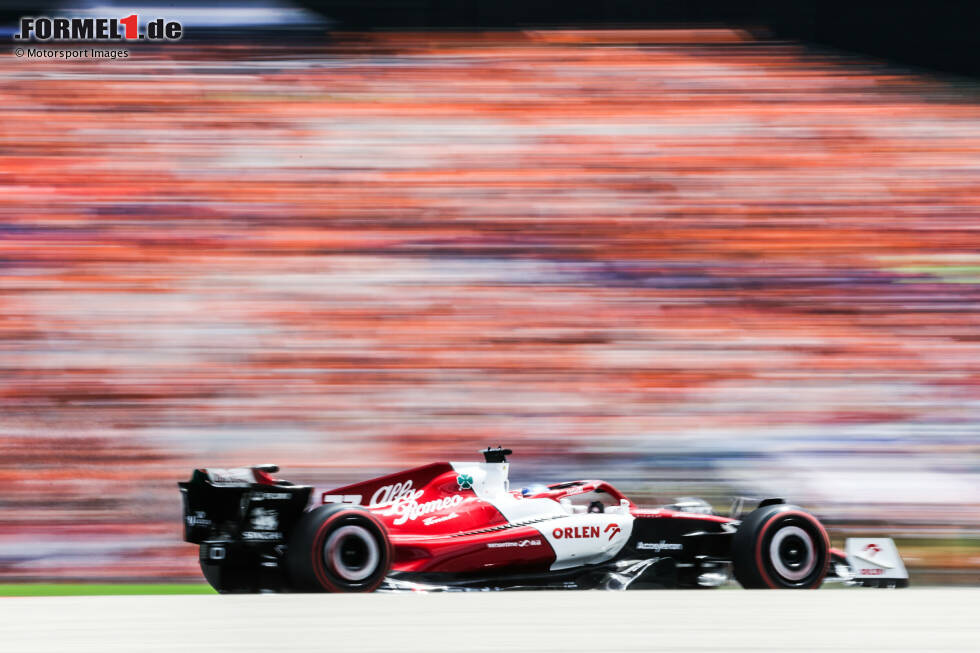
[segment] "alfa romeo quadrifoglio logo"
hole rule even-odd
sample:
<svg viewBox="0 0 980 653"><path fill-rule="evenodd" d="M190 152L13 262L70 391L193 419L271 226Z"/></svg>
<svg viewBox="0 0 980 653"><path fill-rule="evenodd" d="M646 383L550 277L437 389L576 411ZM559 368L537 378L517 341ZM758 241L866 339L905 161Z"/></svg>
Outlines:
<svg viewBox="0 0 980 653"><path fill-rule="evenodd" d="M24 41L92 41L137 40L143 39L160 41L171 40L179 40L183 34L183 28L180 22L157 18L146 21L141 30L140 19L136 13L123 17L76 18L60 17L21 17L20 22L20 32L14 34L14 39Z"/></svg>

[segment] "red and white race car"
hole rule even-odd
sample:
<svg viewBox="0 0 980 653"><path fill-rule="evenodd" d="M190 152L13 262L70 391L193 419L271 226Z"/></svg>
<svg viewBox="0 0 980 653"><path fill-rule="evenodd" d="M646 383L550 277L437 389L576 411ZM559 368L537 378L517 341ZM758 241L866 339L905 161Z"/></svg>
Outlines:
<svg viewBox="0 0 980 653"><path fill-rule="evenodd" d="M639 508L608 482L585 480L511 490L508 479L507 449L485 449L483 462L443 462L431 464L321 493L316 506L307 511L313 489L274 478L275 466L196 470L188 482L178 483L183 494L185 539L200 546L200 564L208 582L220 592L290 591L368 592L380 589L443 590L464 589L713 587L727 582L732 575L745 588L817 588L827 579L887 586L905 586L908 576L891 539L848 540L847 551L832 550L826 530L814 516L779 499L765 499L748 515L719 516L700 498L652 509Z"/></svg>

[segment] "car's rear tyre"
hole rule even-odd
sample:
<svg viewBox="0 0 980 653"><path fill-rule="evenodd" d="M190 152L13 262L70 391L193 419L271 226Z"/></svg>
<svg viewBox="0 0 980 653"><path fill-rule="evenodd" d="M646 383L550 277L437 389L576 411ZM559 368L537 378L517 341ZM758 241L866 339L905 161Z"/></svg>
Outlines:
<svg viewBox="0 0 980 653"><path fill-rule="evenodd" d="M829 539L825 530L816 518L795 506L779 504L765 506L752 512L743 520L733 538L733 572L739 583L746 589L815 589L821 585L827 573L830 557Z"/></svg>
<svg viewBox="0 0 980 653"><path fill-rule="evenodd" d="M392 550L386 529L377 517L364 508L345 504L333 504L317 508L303 515L293 531L285 558L287 574L292 590L315 592L372 592L379 586L390 571L392 556Z"/></svg>

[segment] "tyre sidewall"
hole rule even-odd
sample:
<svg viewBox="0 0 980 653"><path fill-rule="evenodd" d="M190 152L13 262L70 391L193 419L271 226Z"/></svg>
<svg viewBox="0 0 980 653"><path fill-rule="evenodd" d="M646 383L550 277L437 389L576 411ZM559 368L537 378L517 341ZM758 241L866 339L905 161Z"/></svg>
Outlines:
<svg viewBox="0 0 980 653"><path fill-rule="evenodd" d="M763 507L752 512L740 525L733 540L733 559L735 575L740 584L747 588L796 589L817 589L822 583L830 563L830 544L826 531L816 518L796 506L782 504ZM812 571L799 580L792 580L781 575L774 566L769 548L775 535L781 530L790 526L801 528L811 538L815 563Z"/></svg>
<svg viewBox="0 0 980 653"><path fill-rule="evenodd" d="M377 589L389 572L392 558L392 549L385 527L372 513L361 507L342 504L334 504L317 508L305 514L297 524L290 538L289 549L286 554L287 574L291 585L295 591L334 592L369 592ZM348 524L358 525L368 531L375 540L380 558L374 572L363 580L353 581L342 578L332 571L330 565L324 558L324 546L331 533Z"/></svg>

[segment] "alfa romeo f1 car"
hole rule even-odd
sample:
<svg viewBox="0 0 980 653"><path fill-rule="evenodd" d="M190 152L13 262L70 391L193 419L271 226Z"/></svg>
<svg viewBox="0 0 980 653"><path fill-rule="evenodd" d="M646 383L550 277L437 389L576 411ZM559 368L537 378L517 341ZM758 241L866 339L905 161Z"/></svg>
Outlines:
<svg viewBox="0 0 980 653"><path fill-rule="evenodd" d="M907 584L907 574L892 540L885 538L847 541L847 552L831 548L825 527L810 513L775 498L762 500L749 514L716 515L704 500L690 499L654 509L641 509L608 482L583 480L511 490L508 479L507 449L485 449L483 462L438 462L321 493L308 511L313 489L273 477L279 469L272 465L230 469L197 469L188 482L179 483L183 499L185 541L200 545L200 564L206 580L219 592L291 591L296 592L368 592L376 590L461 590L474 589L715 587L734 577L745 588L815 589L827 580L898 587Z"/></svg>

